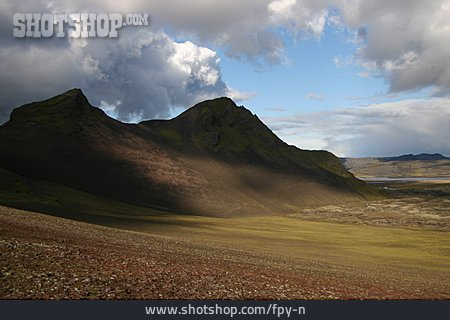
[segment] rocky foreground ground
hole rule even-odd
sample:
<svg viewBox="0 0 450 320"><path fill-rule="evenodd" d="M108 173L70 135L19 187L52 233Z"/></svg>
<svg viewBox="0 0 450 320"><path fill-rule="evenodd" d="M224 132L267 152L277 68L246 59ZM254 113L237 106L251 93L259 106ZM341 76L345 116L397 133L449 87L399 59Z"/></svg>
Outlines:
<svg viewBox="0 0 450 320"><path fill-rule="evenodd" d="M357 299L393 299L450 298L448 283L437 281L433 283L404 283L398 274L389 275L379 269L380 277L365 274L364 270L355 271L348 268L309 262L300 265L286 259L270 257L240 250L223 249L191 242L98 226L0 206L0 299L340 299L344 298Z"/></svg>

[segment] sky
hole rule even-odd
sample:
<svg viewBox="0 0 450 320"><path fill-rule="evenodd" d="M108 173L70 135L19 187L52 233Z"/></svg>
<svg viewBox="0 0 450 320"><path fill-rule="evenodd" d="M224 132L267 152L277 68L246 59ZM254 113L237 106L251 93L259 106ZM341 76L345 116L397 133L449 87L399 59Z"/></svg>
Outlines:
<svg viewBox="0 0 450 320"><path fill-rule="evenodd" d="M92 104L102 108L110 115L124 122L137 122L147 119L173 117L199 101L226 95L255 113L283 140L304 149L326 149L340 156L352 157L371 156L391 156L409 153L440 153L450 156L450 1L405 0L401 1L375 0L194 0L188 1L164 0L77 0L46 1L36 0L0 0L0 123L6 122L13 108L29 102L48 98L75 87L82 89ZM149 26L130 26L120 29L118 38L13 38L13 13L47 13L56 14L85 12L126 13L147 13L151 17Z"/></svg>

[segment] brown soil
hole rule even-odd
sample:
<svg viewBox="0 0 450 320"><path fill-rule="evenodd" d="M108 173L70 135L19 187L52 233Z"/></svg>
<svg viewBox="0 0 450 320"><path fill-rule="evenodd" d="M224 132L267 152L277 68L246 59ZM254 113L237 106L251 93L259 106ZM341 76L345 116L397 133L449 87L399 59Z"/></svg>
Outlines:
<svg viewBox="0 0 450 320"><path fill-rule="evenodd" d="M431 283L409 283L402 281L401 274L387 274L379 269L379 275L349 268L310 262L300 263L243 251L220 248L162 237L98 226L0 206L0 299L343 299L371 299L450 298L447 284L437 279Z"/></svg>

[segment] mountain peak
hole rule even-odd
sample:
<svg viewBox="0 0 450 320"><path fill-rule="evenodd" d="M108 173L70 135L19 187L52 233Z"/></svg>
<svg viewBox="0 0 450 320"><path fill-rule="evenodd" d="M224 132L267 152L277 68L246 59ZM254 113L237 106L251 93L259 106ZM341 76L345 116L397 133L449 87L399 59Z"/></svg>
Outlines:
<svg viewBox="0 0 450 320"><path fill-rule="evenodd" d="M173 119L173 121L194 122L195 125L205 129L215 129L218 127L228 127L239 128L239 123L246 126L257 123L260 126L266 127L258 118L257 116L243 106L237 106L235 102L230 98L226 97L221 97L215 99L203 101L195 105L184 112L177 117Z"/></svg>
<svg viewBox="0 0 450 320"><path fill-rule="evenodd" d="M274 157L275 152L286 145L255 115L249 110L242 106L237 106L231 98L222 97L201 102L190 108L172 120L160 121L146 121L141 124L156 131L158 135L166 137L168 141L192 150L199 150L212 152L216 155L234 159L249 159L253 162L257 161L262 162Z"/></svg>
<svg viewBox="0 0 450 320"><path fill-rule="evenodd" d="M69 129L74 124L98 120L106 116L103 111L90 105L88 100L81 89L75 88L49 99L31 103L14 109L9 120L5 125L12 126L45 126L63 129Z"/></svg>
<svg viewBox="0 0 450 320"><path fill-rule="evenodd" d="M192 120L204 118L209 114L211 115L222 116L230 112L239 111L240 108L248 112L250 112L243 107L238 107L232 99L227 97L221 97L209 100L198 103L181 114L172 120L180 120L185 121L190 119Z"/></svg>
<svg viewBox="0 0 450 320"><path fill-rule="evenodd" d="M78 88L75 88L70 90L58 96L62 97L60 98L72 99L81 103L85 103L89 104L87 97L84 94L82 90Z"/></svg>

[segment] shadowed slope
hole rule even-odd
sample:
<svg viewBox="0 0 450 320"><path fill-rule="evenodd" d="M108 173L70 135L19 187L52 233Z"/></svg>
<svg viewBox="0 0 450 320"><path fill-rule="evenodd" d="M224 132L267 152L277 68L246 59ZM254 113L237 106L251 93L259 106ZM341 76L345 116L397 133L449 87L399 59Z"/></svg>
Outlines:
<svg viewBox="0 0 450 320"><path fill-rule="evenodd" d="M11 171L31 178L55 182L85 191L119 200L146 204L158 207L169 207L176 208L176 197L169 201L168 191L154 181L142 178L137 168L119 154L122 150L133 147L133 126L124 124L108 117L103 111L90 105L81 90L75 89L51 99L22 106L13 111L10 121L0 127L0 166ZM156 145L152 147L152 142L147 141L148 148L156 149Z"/></svg>

